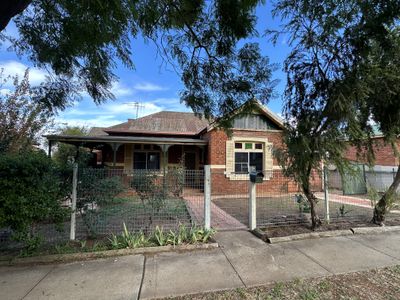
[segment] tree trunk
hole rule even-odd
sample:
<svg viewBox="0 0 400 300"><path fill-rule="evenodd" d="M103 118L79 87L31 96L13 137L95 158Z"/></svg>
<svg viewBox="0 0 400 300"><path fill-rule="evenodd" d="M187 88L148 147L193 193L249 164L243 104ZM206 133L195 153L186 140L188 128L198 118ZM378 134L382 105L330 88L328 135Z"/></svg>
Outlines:
<svg viewBox="0 0 400 300"><path fill-rule="evenodd" d="M383 195L376 205L375 205L374 209L372 222L379 225L382 225L385 220L386 213L388 210L390 203L391 205L392 198L400 184L400 164L399 166L394 179L393 182L388 189Z"/></svg>
<svg viewBox="0 0 400 300"><path fill-rule="evenodd" d="M312 230L314 230L320 226L322 224L320 219L316 211L316 203L317 199L313 193L307 188L308 189L303 188L304 193L310 205L311 220L312 226Z"/></svg>
<svg viewBox="0 0 400 300"><path fill-rule="evenodd" d="M23 12L28 6L32 1L33 0L1 0L0 3L0 32L4 30L12 18L17 15Z"/></svg>

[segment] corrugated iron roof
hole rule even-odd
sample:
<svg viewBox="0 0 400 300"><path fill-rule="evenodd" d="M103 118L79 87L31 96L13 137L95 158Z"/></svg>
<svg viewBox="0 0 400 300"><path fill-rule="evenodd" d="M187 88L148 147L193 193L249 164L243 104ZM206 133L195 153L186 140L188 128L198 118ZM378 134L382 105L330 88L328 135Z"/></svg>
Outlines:
<svg viewBox="0 0 400 300"><path fill-rule="evenodd" d="M163 111L156 113L137 119L130 119L126 122L110 127L102 129L108 133L116 133L120 132L127 133L139 133L160 134L183 135L196 135L210 124L205 118L200 118L193 113L167 111Z"/></svg>
<svg viewBox="0 0 400 300"><path fill-rule="evenodd" d="M105 136L109 135L104 131L104 128L100 127L92 127L89 131L87 135L88 136Z"/></svg>

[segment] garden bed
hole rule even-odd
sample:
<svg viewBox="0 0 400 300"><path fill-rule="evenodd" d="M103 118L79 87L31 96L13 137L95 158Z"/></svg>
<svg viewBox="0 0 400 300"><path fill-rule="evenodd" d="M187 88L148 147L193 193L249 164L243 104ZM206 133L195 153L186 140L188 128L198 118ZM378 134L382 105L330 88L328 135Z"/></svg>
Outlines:
<svg viewBox="0 0 400 300"><path fill-rule="evenodd" d="M346 235L350 235L354 233L366 233L380 231L390 231L390 228L398 230L400 223L400 219L391 219L386 222L386 227L379 226L370 222L365 222L342 220L328 224L323 224L315 230L311 230L311 225L307 224L301 224L286 226L282 226L258 228L254 231L254 234L263 240L272 243L304 239L324 237ZM359 231L355 229L361 229Z"/></svg>
<svg viewBox="0 0 400 300"><path fill-rule="evenodd" d="M190 245L190 247L197 247L196 245L206 244L216 242L212 239L215 232L213 229L207 230L199 226L194 226L188 227L183 224L179 225L175 230L166 230L161 227L156 227L154 231L146 234L142 231L136 232L132 232L128 230L125 224L123 224L123 230L118 234L110 234L106 236L99 236L95 239L91 238L72 241L63 242L51 245L47 244L43 244L33 249L28 247L23 248L18 251L6 251L0 252L0 261L9 261L28 257L49 256L57 257L57 255L72 254L80 253L84 256L97 256L92 253L114 250L125 250L129 252L127 249L152 248L167 247L172 248L178 247L184 248Z"/></svg>
<svg viewBox="0 0 400 300"><path fill-rule="evenodd" d="M26 257L14 256L8 256L0 257L0 266L19 265L31 265L44 264L65 263L77 261L83 261L103 258L139 254L148 255L158 253L174 251L179 252L212 249L218 248L220 246L212 239L211 239L204 243L190 244L174 245L147 247L118 249L114 250L91 251L83 252L81 248L75 247L76 252L68 253L39 255ZM70 245L70 249L74 249L74 247Z"/></svg>

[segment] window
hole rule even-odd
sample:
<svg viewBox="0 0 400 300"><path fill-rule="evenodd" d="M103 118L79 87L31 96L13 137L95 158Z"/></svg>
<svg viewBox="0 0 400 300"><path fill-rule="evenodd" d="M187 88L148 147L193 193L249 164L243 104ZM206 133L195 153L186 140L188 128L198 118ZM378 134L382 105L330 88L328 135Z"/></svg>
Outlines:
<svg viewBox="0 0 400 300"><path fill-rule="evenodd" d="M242 149L242 143L235 143L235 149Z"/></svg>
<svg viewBox="0 0 400 300"><path fill-rule="evenodd" d="M255 168L256 171L263 171L264 154L263 151L263 143L245 142L235 142L235 146L234 161L235 165L234 166L235 173L239 173L246 174L250 171ZM236 146L238 144L242 146L240 148Z"/></svg>
<svg viewBox="0 0 400 300"><path fill-rule="evenodd" d="M160 169L160 153L158 152L134 152L134 159L133 168L136 169L152 170L156 170Z"/></svg>
<svg viewBox="0 0 400 300"><path fill-rule="evenodd" d="M253 143L245 143L245 149L252 149L253 147Z"/></svg>
<svg viewBox="0 0 400 300"><path fill-rule="evenodd" d="M263 153L259 152L235 152L235 173L247 173L253 169L254 167L256 171L263 171Z"/></svg>

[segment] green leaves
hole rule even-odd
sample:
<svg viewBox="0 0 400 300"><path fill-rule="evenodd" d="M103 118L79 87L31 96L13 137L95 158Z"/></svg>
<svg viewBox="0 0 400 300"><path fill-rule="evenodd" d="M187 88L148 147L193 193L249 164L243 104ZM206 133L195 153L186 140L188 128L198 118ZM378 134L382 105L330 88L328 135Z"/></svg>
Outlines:
<svg viewBox="0 0 400 300"><path fill-rule="evenodd" d="M27 152L19 154L6 154L0 155L0 190L2 191L0 195L0 227L10 227L14 232L14 236L22 240L30 241L37 233L33 231L34 226L43 222L47 222L60 223L64 220L68 210L61 207L61 203L70 191L70 185L69 178L64 175L52 162L45 154L40 152Z"/></svg>
<svg viewBox="0 0 400 300"><path fill-rule="evenodd" d="M166 231L161 227L157 226L152 234L146 236L142 231L138 232L129 232L124 222L123 225L123 230L121 235L112 235L109 239L110 244L113 249L126 248L133 248L153 246L159 246L188 244L205 243L209 241L215 233L214 229L207 230L198 226L193 226L189 228L184 225L180 224L177 230L172 230Z"/></svg>
<svg viewBox="0 0 400 300"><path fill-rule="evenodd" d="M131 44L140 35L156 43L160 50L160 54L176 69L185 85L181 99L196 112L209 117L217 117L238 107L249 99L256 98L263 102L269 99L273 85L270 81L272 67L266 58L261 57L255 45L246 45L240 49L237 45L240 40L257 35L255 10L257 5L265 2L260 0L242 1L216 0L212 1L196 0L147 0L141 1L119 0L101 0L95 1L73 0L60 0L56 1L34 1L20 14L13 18L20 35L17 39L10 37L15 51L29 57L34 64L52 70L51 76L38 88L40 100L55 109L64 109L72 97L79 97L80 93L86 92L99 104L113 97L109 89L116 78L114 70L118 62L133 69L136 56L132 57Z"/></svg>

